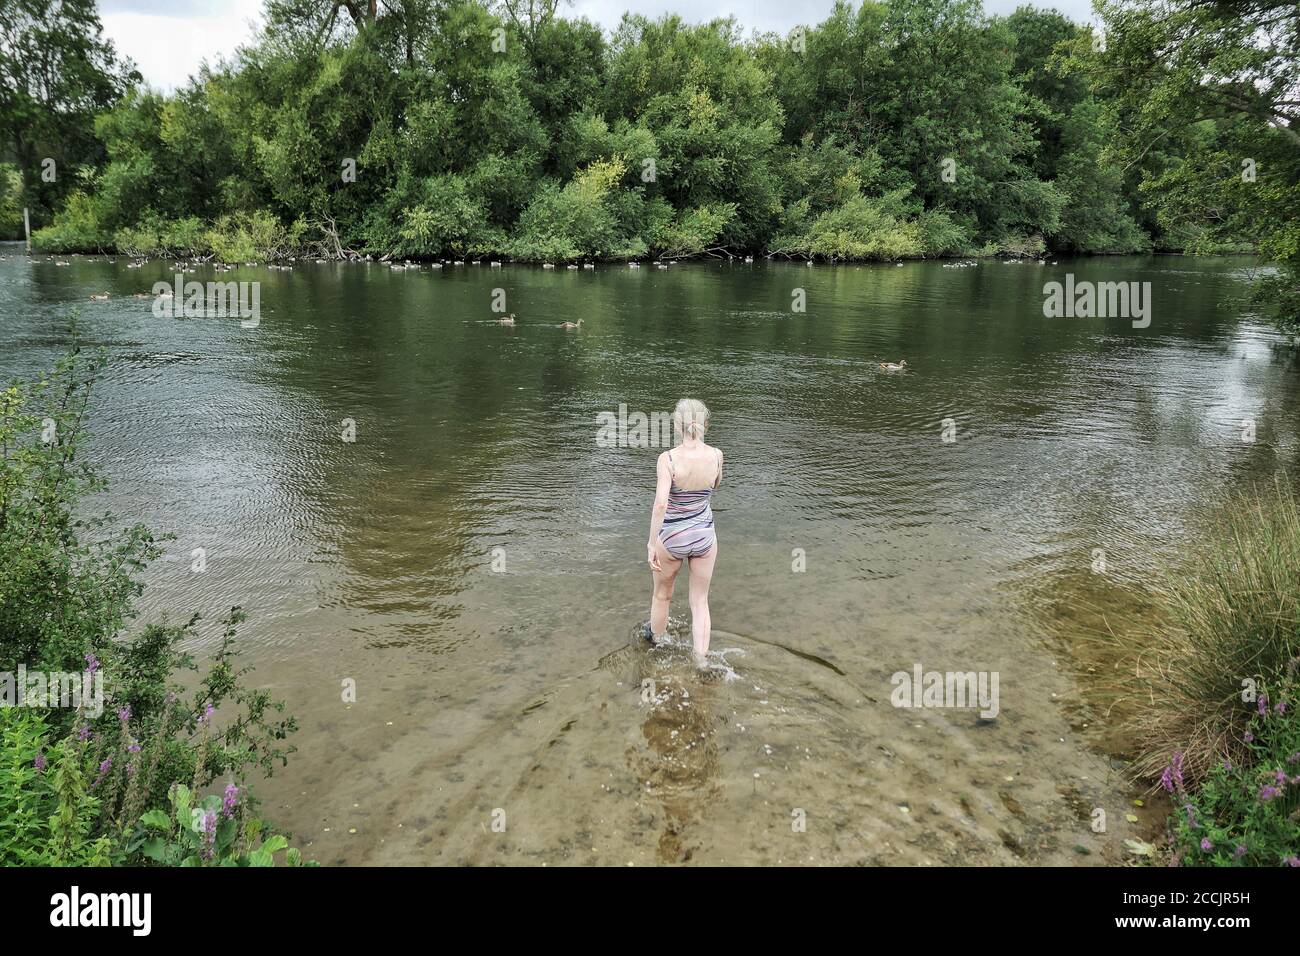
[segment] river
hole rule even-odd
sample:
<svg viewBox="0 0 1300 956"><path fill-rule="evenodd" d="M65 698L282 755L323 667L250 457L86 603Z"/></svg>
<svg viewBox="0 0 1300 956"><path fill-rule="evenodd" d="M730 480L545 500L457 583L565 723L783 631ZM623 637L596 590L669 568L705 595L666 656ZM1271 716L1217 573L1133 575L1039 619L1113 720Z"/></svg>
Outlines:
<svg viewBox="0 0 1300 956"><path fill-rule="evenodd" d="M573 270L486 264L396 270L384 264L299 262L290 270L197 268L186 279L260 282L260 320L253 329L234 318L158 318L138 294L175 273L172 263L24 255L11 244L0 257L0 377L26 376L50 366L67 345L69 316L110 358L92 415L90 453L112 481L101 505L176 537L146 576L145 615L204 613L210 625L192 648L200 656L217 641L216 618L236 603L250 614L240 639L255 682L283 698L302 724L289 767L257 786L266 813L322 864L982 864L1118 862L1151 820L1128 821L1134 798L1106 722L1084 693L1087 659L1046 624L1080 608L1119 605L1175 564L1199 517L1231 488L1300 459L1300 378L1278 340L1244 304L1250 258L1129 257L1032 263L815 265L718 261ZM714 501L720 549L712 593L713 669L701 676L689 665L689 627L676 644L649 650L631 635L649 611L645 545L658 446L600 440L600 414L667 412L684 395L707 402L728 469ZM1121 318L1045 318L1044 284L1072 281L1151 282L1150 327ZM999 709L893 707L891 675L915 669L997 674ZM688 616L684 575L673 614ZM518 315L504 327L494 306ZM905 357L902 373L878 368Z"/></svg>

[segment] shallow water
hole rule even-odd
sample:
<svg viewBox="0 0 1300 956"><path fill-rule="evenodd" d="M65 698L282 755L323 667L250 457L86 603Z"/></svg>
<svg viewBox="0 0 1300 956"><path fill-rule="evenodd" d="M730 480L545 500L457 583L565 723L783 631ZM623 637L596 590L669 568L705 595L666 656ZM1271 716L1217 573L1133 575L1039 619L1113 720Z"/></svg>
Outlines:
<svg viewBox="0 0 1300 956"><path fill-rule="evenodd" d="M1101 604L1155 579L1195 531L1196 510L1250 477L1297 464L1297 370L1241 302L1251 260L1135 257L951 268L936 263L848 266L712 263L551 271L519 266L396 271L382 265L299 263L292 271L199 269L187 278L261 281L261 325L244 330L236 319L159 319L134 294L173 274L169 264L27 258L10 247L0 260L0 376L25 375L51 364L66 343L70 310L110 360L94 417L92 451L113 480L107 505L177 539L147 577L146 611L217 616L234 603L250 612L241 638L257 681L286 699L303 724L289 768L261 786L269 814L323 863L1082 863L1121 859L1133 792L1099 744L1108 729L1082 696L1074 655L1041 625L1057 608ZM690 665L688 624L668 647L646 648L631 633L649 611L644 551L657 448L598 445L599 412L667 410L684 394L707 401L728 471L714 503L721 549L712 597L714 666L703 676ZM1120 319L1044 319L1043 282L1150 280L1155 312L1147 330ZM924 670L998 672L1001 712L891 707L891 674ZM518 325L492 325L492 290L500 288ZM207 572L190 572L190 552L206 548ZM1089 829L1094 807L1107 809L1107 833ZM806 290L807 312L790 311L795 288ZM876 363L904 358L907 371L883 373ZM345 418L356 421L356 443L340 440ZM1242 419L1255 420L1255 442L1242 441ZM343 681L356 681L356 703L343 702ZM683 579L673 609L687 614ZM1090 572L1100 547L1107 573Z"/></svg>

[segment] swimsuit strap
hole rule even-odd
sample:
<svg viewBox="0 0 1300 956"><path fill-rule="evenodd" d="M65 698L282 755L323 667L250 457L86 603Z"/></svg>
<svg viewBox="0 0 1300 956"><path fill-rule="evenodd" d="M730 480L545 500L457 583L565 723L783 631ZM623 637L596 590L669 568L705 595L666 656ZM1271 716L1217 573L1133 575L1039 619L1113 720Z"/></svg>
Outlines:
<svg viewBox="0 0 1300 956"><path fill-rule="evenodd" d="M715 455L717 463L717 473L712 487L717 488L720 481L722 464L720 451L715 448Z"/></svg>
<svg viewBox="0 0 1300 956"><path fill-rule="evenodd" d="M670 469L670 476L675 482L675 476L672 458L671 455L671 451L666 451L667 459Z"/></svg>

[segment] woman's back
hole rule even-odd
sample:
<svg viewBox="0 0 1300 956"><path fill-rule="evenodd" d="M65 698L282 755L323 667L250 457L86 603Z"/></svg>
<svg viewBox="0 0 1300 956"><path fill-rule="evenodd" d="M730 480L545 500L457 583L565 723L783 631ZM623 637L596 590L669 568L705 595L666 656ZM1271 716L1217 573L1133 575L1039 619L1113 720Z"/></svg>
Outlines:
<svg viewBox="0 0 1300 956"><path fill-rule="evenodd" d="M700 442L690 448L680 445L668 452L669 465L672 475L672 482L674 489L682 491L699 491L710 490L716 487L721 476L721 452L716 448Z"/></svg>

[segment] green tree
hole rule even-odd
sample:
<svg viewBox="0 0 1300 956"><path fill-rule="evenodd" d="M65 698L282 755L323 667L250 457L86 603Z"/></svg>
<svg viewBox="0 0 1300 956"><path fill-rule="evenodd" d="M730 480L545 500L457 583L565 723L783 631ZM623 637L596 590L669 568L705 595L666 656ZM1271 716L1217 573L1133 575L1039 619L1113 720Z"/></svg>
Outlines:
<svg viewBox="0 0 1300 956"><path fill-rule="evenodd" d="M15 159L23 184L22 204L29 206L40 223L73 191L77 182L76 167L98 159L98 145L91 131L94 115L112 104L128 85L141 79L131 66L117 61L112 43L102 38L102 29L93 0L8 0L0 6L0 148ZM41 178L46 159L54 161L53 183Z"/></svg>

